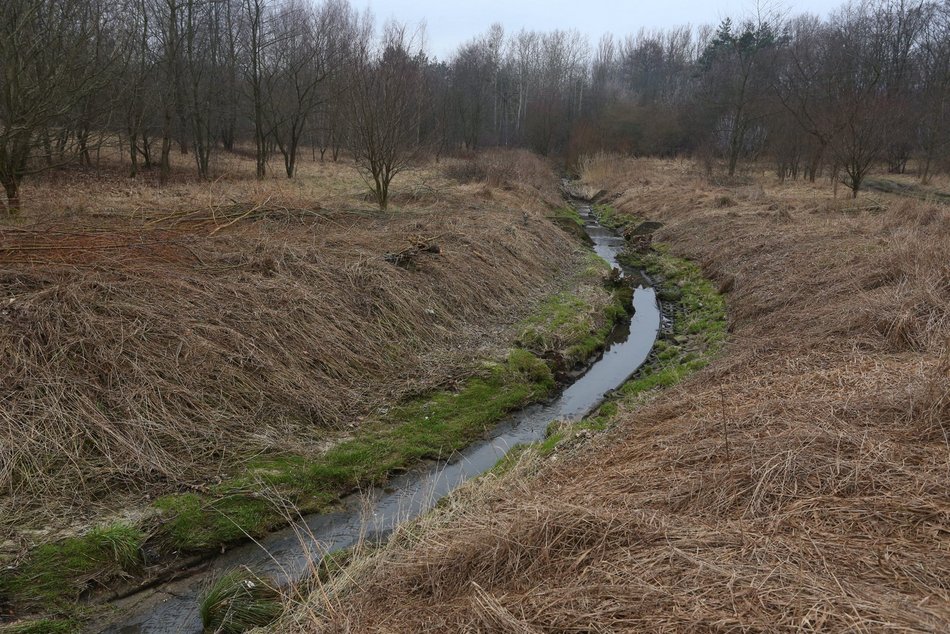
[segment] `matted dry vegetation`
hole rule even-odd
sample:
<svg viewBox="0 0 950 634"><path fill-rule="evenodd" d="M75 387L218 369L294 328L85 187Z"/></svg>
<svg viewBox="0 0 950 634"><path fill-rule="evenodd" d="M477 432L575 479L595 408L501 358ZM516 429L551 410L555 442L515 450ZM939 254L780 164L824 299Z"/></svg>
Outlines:
<svg viewBox="0 0 950 634"><path fill-rule="evenodd" d="M253 182L253 162L231 157L212 183L186 182L163 189L107 171L98 177L58 172L26 188L27 211L18 224L0 226L0 338L0 542L13 552L37 538L20 530L82 524L164 492L202 487L262 450L314 453L386 402L457 380L477 357L489 356L512 335L506 330L583 258L574 242L543 215L558 200L556 181L545 163L525 153L511 152L496 156L516 174L529 173L535 177L492 184L483 180L462 184L447 175L456 159L420 167L397 182L390 214L374 212L353 169L343 165L304 164L297 179Z"/></svg>
<svg viewBox="0 0 950 634"><path fill-rule="evenodd" d="M895 631L950 631L950 209L884 195L836 202L828 185L779 185L764 177L731 187L713 186L694 174L688 164L613 160L589 167L590 187L623 192L612 203L619 209L666 223L659 235L677 253L697 260L728 296L731 341L717 362L644 405L622 404L617 428L571 456L476 486L424 526L404 530L391 546L363 562L339 588L323 588L280 631L339 632Z"/></svg>

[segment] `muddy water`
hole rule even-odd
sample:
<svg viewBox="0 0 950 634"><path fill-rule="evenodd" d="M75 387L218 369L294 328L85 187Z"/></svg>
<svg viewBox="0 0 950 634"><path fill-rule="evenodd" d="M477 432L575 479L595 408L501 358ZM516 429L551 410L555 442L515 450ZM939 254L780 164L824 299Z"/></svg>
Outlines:
<svg viewBox="0 0 950 634"><path fill-rule="evenodd" d="M258 573L271 576L284 583L302 579L318 559L328 552L353 546L360 538L384 538L396 526L425 512L462 483L490 469L515 445L543 440L548 425L555 420L579 420L596 408L608 393L621 385L645 362L656 339L661 317L653 288L646 287L636 271L625 271L625 275L638 285L633 296L634 312L627 327L618 329L601 358L551 403L525 408L498 426L489 438L466 449L449 462L441 462L394 478L385 489L352 496L344 501L343 509L337 512L306 517L298 525L273 533L258 541L237 547L216 558L203 570L191 576L131 596L113 604L115 620L104 628L101 623L92 631L131 633L199 633L202 629L198 612L198 599L213 577L238 566L247 566ZM616 268L620 268L616 258L624 246L624 239L598 224L589 207L579 203L577 207L585 222L596 252Z"/></svg>

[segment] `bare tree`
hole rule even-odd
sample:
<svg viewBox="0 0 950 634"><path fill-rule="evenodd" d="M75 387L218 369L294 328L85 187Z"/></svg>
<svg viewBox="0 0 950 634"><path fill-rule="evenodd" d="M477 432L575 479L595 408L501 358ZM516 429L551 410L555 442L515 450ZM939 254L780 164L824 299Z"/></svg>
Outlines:
<svg viewBox="0 0 950 634"><path fill-rule="evenodd" d="M268 106L266 112L269 128L283 157L287 177L292 179L296 170L298 150L306 127L324 98L320 89L341 56L339 34L335 31L339 26L337 7L329 3L316 12L312 5L291 1L281 6L276 12L273 23L273 36L277 44L271 57L271 66L266 75Z"/></svg>
<svg viewBox="0 0 950 634"><path fill-rule="evenodd" d="M420 33L410 34L404 26L390 22L386 28L381 44L375 51L366 46L357 59L351 84L351 148L358 168L381 210L387 210L390 185L394 177L411 165L423 147L420 132L420 117L422 105L425 58L420 45Z"/></svg>
<svg viewBox="0 0 950 634"><path fill-rule="evenodd" d="M920 115L913 118L917 122L916 137L922 151L920 177L924 185L930 182L935 164L940 157L945 157L950 147L950 2L933 7L933 15L925 29L918 59L918 72L917 83L920 87L919 95Z"/></svg>
<svg viewBox="0 0 950 634"><path fill-rule="evenodd" d="M208 178L210 174L210 157L216 142L217 120L222 113L214 107L220 103L217 93L221 90L220 79L226 68L227 52L227 5L211 0L185 0L183 24L183 85L182 94L184 98L191 143L198 173L201 178Z"/></svg>
<svg viewBox="0 0 950 634"><path fill-rule="evenodd" d="M153 0L152 13L155 26L156 41L161 51L159 63L161 82L160 96L161 110L161 151L159 163L160 181L164 185L169 179L171 170L170 155L173 140L178 134L177 127L183 118L180 114L182 107L182 62L181 55L183 26L182 21L184 0Z"/></svg>
<svg viewBox="0 0 950 634"><path fill-rule="evenodd" d="M118 46L115 39L106 35L104 15L110 8L109 0L4 0L0 5L0 180L6 196L6 214L17 214L21 208L20 187L23 177L50 167L51 161L31 162L37 149L44 149L50 132L62 127L66 119L90 97L107 86Z"/></svg>
<svg viewBox="0 0 950 634"><path fill-rule="evenodd" d="M888 119L888 100L883 84L885 61L884 41L876 36L873 18L867 5L849 5L834 17L828 36L829 42L825 63L832 80L825 83L829 104L828 131L834 171L844 170L842 181L851 191L852 197L856 197L871 166L881 157L887 140L885 126Z"/></svg>
<svg viewBox="0 0 950 634"><path fill-rule="evenodd" d="M778 101L797 124L798 128L810 136L811 142L802 150L808 153L805 174L811 182L815 181L827 154L827 149L834 133L832 118L834 105L830 98L834 95L830 84L837 81L827 63L832 42L827 26L815 17L802 15L787 27L791 37L783 57L776 70L772 87Z"/></svg>
<svg viewBox="0 0 950 634"><path fill-rule="evenodd" d="M750 143L764 114L762 106L768 85L772 52L779 40L769 19L745 22L738 33L734 32L731 20L727 19L720 26L715 36L707 47L699 61L704 73L705 96L711 105L719 110L719 131L725 146L728 174L734 176L740 157L751 149Z"/></svg>
<svg viewBox="0 0 950 634"><path fill-rule="evenodd" d="M121 101L124 112L125 130L127 135L130 167L130 177L135 178L139 172L139 159L140 155L145 159L146 167L150 167L150 155L148 150L147 111L147 96L149 89L149 80L154 79L153 74L154 64L152 55L149 49L150 17L146 0L134 0L135 9L126 24L128 30L126 56L127 62L121 77Z"/></svg>
<svg viewBox="0 0 950 634"><path fill-rule="evenodd" d="M476 149L484 135L487 121L486 113L490 114L495 94L495 81L497 70L497 58L487 38L477 38L459 48L454 57L451 67L452 80L450 89L452 93L451 101L463 143L470 149Z"/></svg>
<svg viewBox="0 0 950 634"><path fill-rule="evenodd" d="M270 14L268 0L242 0L247 32L244 56L244 73L251 99L253 130L253 135L255 146L256 176L260 181L266 177L267 145L268 132L265 119L266 57L273 42L270 38L269 25Z"/></svg>

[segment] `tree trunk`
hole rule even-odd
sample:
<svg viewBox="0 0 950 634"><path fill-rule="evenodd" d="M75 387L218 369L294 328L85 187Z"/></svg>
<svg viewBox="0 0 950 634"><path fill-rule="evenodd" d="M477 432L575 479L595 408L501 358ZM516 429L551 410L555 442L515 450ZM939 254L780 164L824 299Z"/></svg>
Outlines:
<svg viewBox="0 0 950 634"><path fill-rule="evenodd" d="M14 176L3 176L2 181L7 200L6 203L6 215L14 217L19 214L21 206L19 195L19 186L18 179Z"/></svg>
<svg viewBox="0 0 950 634"><path fill-rule="evenodd" d="M140 150L143 157L145 169L151 169L153 165L152 163L151 146L151 142L148 137L147 131L143 131L141 135L142 139L142 146Z"/></svg>
<svg viewBox="0 0 950 634"><path fill-rule="evenodd" d="M734 125L730 141L730 146L728 162L728 175L731 177L735 175L738 162L739 155L741 148L741 135L738 128L738 115L734 124Z"/></svg>
<svg viewBox="0 0 950 634"><path fill-rule="evenodd" d="M162 142L160 162L160 184L164 185L168 182L170 175L170 161L171 139L167 136L163 136Z"/></svg>
<svg viewBox="0 0 950 634"><path fill-rule="evenodd" d="M925 185L929 185L931 180L931 173L932 153L928 151L923 163L923 166L921 174L921 184Z"/></svg>
<svg viewBox="0 0 950 634"><path fill-rule="evenodd" d="M89 131L87 126L84 123L77 132L78 152L80 164L86 167L90 167L92 162L88 146Z"/></svg>
<svg viewBox="0 0 950 634"><path fill-rule="evenodd" d="M129 130L129 137L130 169L130 177L133 178L137 177L138 173L138 151L137 147L138 139L137 133L132 130Z"/></svg>
<svg viewBox="0 0 950 634"><path fill-rule="evenodd" d="M295 174L296 164L296 149L292 144L287 153L284 154L285 162L285 169L287 178L293 178Z"/></svg>
<svg viewBox="0 0 950 634"><path fill-rule="evenodd" d="M44 156L47 167L51 167L53 164L53 156L52 143L48 129L44 129L42 136L42 142L44 150Z"/></svg>

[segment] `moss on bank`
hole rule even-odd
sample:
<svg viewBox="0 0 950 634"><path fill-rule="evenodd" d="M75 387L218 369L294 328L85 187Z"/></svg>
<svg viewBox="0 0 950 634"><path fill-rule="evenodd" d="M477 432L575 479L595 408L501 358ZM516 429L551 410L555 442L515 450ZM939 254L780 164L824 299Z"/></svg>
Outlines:
<svg viewBox="0 0 950 634"><path fill-rule="evenodd" d="M554 354L558 356L562 365L571 368L587 361L603 347L614 327L628 315L632 306L632 290L628 285L616 282L610 277L611 267L601 257L589 252L585 265L576 275L578 288L591 288L596 281L606 278L612 291L610 301L601 309L596 308L590 299L574 291L557 293L546 300L533 315L521 323L517 343L540 357L549 358Z"/></svg>
<svg viewBox="0 0 950 634"><path fill-rule="evenodd" d="M4 626L0 625L0 634L71 634L80 630L80 624L76 620L70 619L38 619Z"/></svg>
<svg viewBox="0 0 950 634"><path fill-rule="evenodd" d="M671 322L671 327L661 330L648 361L604 403L592 414L577 423L553 422L544 441L516 448L501 460L494 473L506 472L527 450L543 458L555 453L564 441L586 431L601 431L613 426L622 407L634 407L650 394L676 384L690 374L705 367L724 345L727 337L727 325L724 299L712 282L704 277L697 263L674 256L665 244L655 244L646 252L626 251L618 258L624 265L645 271L653 280L664 314ZM595 211L601 224L619 229L631 224L638 224L641 220L619 214L609 206L597 206Z"/></svg>
<svg viewBox="0 0 950 634"><path fill-rule="evenodd" d="M671 329L662 332L655 345L653 355L633 379L624 384L620 390L623 399L632 399L654 389L668 387L677 383L689 374L706 366L727 340L727 327L724 298L718 293L715 285L703 276L699 266L690 261L672 256L665 245L655 244L652 250L646 253L626 253L624 263L644 270L657 282L659 299L672 323Z"/></svg>
<svg viewBox="0 0 950 634"><path fill-rule="evenodd" d="M608 204L596 204L591 207L600 224L611 229L618 230L630 224L635 220L631 217L620 213L612 206Z"/></svg>
<svg viewBox="0 0 950 634"><path fill-rule="evenodd" d="M146 536L139 528L121 523L110 526L98 528L84 535L40 546L32 551L30 557L12 574L6 574L0 577L0 595L17 597L31 606L41 607L45 610L54 613L68 608L70 602L77 600L86 587L87 582L93 579L104 582L136 571L142 564L141 550ZM43 623L38 621L23 627L39 627Z"/></svg>
<svg viewBox="0 0 950 634"><path fill-rule="evenodd" d="M364 423L354 435L318 456L284 455L261 456L248 463L245 471L200 491L167 495L152 503L156 513L142 527L118 524L35 548L21 565L0 574L0 602L5 597L22 609L42 609L46 614L82 618L77 599L93 584L102 586L122 577L133 577L143 565L141 553L147 544L150 554L208 553L286 524L288 503L301 513L324 511L344 495L363 486L384 483L391 474L411 467L422 460L443 458L475 441L508 413L527 404L547 398L556 387L553 371L559 363L547 362L519 341L502 362L483 362L458 390L434 392L402 403L375 420ZM557 294L541 305L536 314L523 322L523 334L541 349L552 345L571 365L589 358L605 343L616 321L623 317L630 302L629 294L614 287L610 301L594 300L610 266L591 252L573 281L574 290ZM15 627L36 628L22 631L70 631L78 626L74 620L25 622Z"/></svg>

